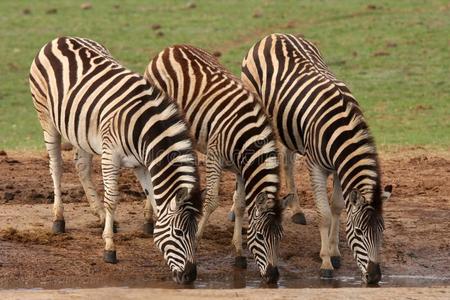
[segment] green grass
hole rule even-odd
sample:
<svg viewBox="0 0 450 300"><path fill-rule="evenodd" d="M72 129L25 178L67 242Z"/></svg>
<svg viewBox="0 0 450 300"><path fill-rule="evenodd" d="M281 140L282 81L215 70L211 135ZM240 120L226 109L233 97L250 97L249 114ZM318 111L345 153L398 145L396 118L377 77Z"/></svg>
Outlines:
<svg viewBox="0 0 450 300"><path fill-rule="evenodd" d="M195 1L196 8L187 8L188 1L96 1L90 10L80 10L81 1L28 1L2 0L0 6L0 149L43 149L42 135L28 89L28 71L35 54L45 43L58 36L66 35L88 37L104 44L118 60L131 69L142 73L150 58L166 46L177 43L189 43L209 50L222 52L221 61L237 75L240 71L240 62L252 44L267 34L274 32L301 33L317 44L333 72L350 87L362 106L379 146L400 145L419 145L447 149L450 145L450 86L449 81L450 59L450 7L446 1L261 1ZM160 24L163 37L151 28L153 24ZM57 13L47 14L50 9L57 9ZM253 17L256 11L261 17ZM375 55L383 51L387 55ZM23 13L26 8L30 14Z"/></svg>

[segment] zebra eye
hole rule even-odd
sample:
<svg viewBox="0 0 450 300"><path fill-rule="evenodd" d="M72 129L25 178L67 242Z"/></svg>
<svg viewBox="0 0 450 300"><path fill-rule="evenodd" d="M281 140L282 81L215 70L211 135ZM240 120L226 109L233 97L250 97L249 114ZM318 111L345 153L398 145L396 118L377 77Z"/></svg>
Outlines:
<svg viewBox="0 0 450 300"><path fill-rule="evenodd" d="M355 230L356 235L361 236L363 235L363 233L361 229L356 227Z"/></svg>
<svg viewBox="0 0 450 300"><path fill-rule="evenodd" d="M257 239L259 240L263 240L263 235L261 233L257 233L256 236Z"/></svg>
<svg viewBox="0 0 450 300"><path fill-rule="evenodd" d="M175 229L174 231L176 236L180 236L179 237L183 236L183 231L179 229Z"/></svg>

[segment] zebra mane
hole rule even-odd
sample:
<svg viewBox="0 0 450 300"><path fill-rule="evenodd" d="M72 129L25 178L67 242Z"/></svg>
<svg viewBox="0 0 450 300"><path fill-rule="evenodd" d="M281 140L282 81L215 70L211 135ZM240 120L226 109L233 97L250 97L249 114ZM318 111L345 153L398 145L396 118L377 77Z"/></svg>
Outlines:
<svg viewBox="0 0 450 300"><path fill-rule="evenodd" d="M374 139L364 118L363 113L355 99L350 95L344 94L343 101L344 99L344 105L349 109L349 115L354 123L358 133L364 136L365 143L359 146L362 150L363 156L360 158L374 161L369 165L367 165L375 175L374 182L370 188L370 199L366 199L369 204L374 208L375 215L381 214L382 210L381 187L379 160ZM350 191L352 187L348 187L348 191Z"/></svg>

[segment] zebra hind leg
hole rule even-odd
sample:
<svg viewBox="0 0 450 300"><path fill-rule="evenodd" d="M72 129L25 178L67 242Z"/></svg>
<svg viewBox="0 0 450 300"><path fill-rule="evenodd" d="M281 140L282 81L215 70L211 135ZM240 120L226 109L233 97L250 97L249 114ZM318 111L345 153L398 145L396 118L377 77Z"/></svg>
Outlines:
<svg viewBox="0 0 450 300"><path fill-rule="evenodd" d="M80 149L76 150L74 159L76 168L80 181L81 182L92 211L100 220L100 225L101 223L103 228L105 219L105 212L104 207L101 202L97 193L96 189L92 180L92 159L93 155L84 151Z"/></svg>
<svg viewBox="0 0 450 300"><path fill-rule="evenodd" d="M233 195L233 204L228 214L228 217L229 221L234 222L235 220L235 206L237 194L238 186L238 175L236 175L236 180L235 191Z"/></svg>
<svg viewBox="0 0 450 300"><path fill-rule="evenodd" d="M243 254L242 239L242 231L243 219L245 211L245 199L244 184L242 179L240 176L236 176L237 183L233 198L234 202L233 206L235 215L235 219L233 239L233 243L236 249L235 264L236 267L245 269L247 266L247 262L246 258Z"/></svg>
<svg viewBox="0 0 450 300"><path fill-rule="evenodd" d="M104 194L104 203L106 214L104 230L102 236L105 242L104 257L104 261L108 263L117 263L116 251L113 239L114 235L114 222L116 206L119 199L118 180L120 169L120 159L118 159L111 153L105 151L102 156L102 173L105 191Z"/></svg>
<svg viewBox="0 0 450 300"><path fill-rule="evenodd" d="M314 194L315 198L316 206L320 219L319 224L319 228L321 240L321 245L320 256L322 260L322 264L320 270L320 276L325 279L333 277L333 272L334 268L331 262L329 242L329 234L331 222L331 210L328 202L327 191L327 180L328 174L322 170L316 167L313 167L311 173L311 177Z"/></svg>
<svg viewBox="0 0 450 300"><path fill-rule="evenodd" d="M331 262L334 268L340 268L341 264L341 255L338 247L339 243L339 229L340 215L342 210L345 206L340 181L335 173L333 181L333 193L331 207L332 217L331 222L331 226L329 236L329 242L330 248Z"/></svg>
<svg viewBox="0 0 450 300"><path fill-rule="evenodd" d="M144 220L143 231L146 236L152 236L154 228L153 213L154 213L153 209L152 202L154 202L153 188L149 172L146 168L142 167L134 168L134 172L140 183L146 196L144 207Z"/></svg>
<svg viewBox="0 0 450 300"><path fill-rule="evenodd" d="M216 155L210 150L209 151L207 156L206 165L206 187L203 208L203 214L200 220L198 227L197 234L196 232L197 245L199 245L201 239L210 215L217 209L219 203L219 199L218 199L220 179L222 168Z"/></svg>
<svg viewBox="0 0 450 300"><path fill-rule="evenodd" d="M284 155L282 161L287 190L288 190L289 194L293 194L294 196L293 206L295 206L295 212L291 218L292 222L298 224L302 225L306 225L306 219L300 205L300 199L298 196L295 180L295 176L294 172L295 164L296 153L290 150L286 147L282 145L282 155Z"/></svg>
<svg viewBox="0 0 450 300"><path fill-rule="evenodd" d="M50 171L54 186L53 221L52 231L56 234L63 233L65 232L65 228L64 209L61 197L61 185L62 167L61 144L61 136L56 130L53 126L46 126L51 128L49 129L44 129L44 135L45 145L49 155L49 165Z"/></svg>

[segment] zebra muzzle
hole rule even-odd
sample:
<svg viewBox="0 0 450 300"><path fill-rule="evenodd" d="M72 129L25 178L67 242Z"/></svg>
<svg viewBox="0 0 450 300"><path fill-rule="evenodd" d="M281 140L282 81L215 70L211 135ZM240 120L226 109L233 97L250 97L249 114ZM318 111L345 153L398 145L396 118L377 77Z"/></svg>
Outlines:
<svg viewBox="0 0 450 300"><path fill-rule="evenodd" d="M270 264L269 264L264 275L262 276L266 284L272 284L277 283L277 282L279 278L279 272L277 267L275 265L275 267Z"/></svg>
<svg viewBox="0 0 450 300"><path fill-rule="evenodd" d="M381 271L381 269L379 263L375 263L371 261L369 261L368 268L367 267L366 282L369 284L376 284L380 281L382 276Z"/></svg>
<svg viewBox="0 0 450 300"><path fill-rule="evenodd" d="M173 280L179 284L187 284L191 283L196 280L197 275L197 271L196 264L189 262L187 262L185 266L184 271L173 271L172 275L173 279Z"/></svg>

